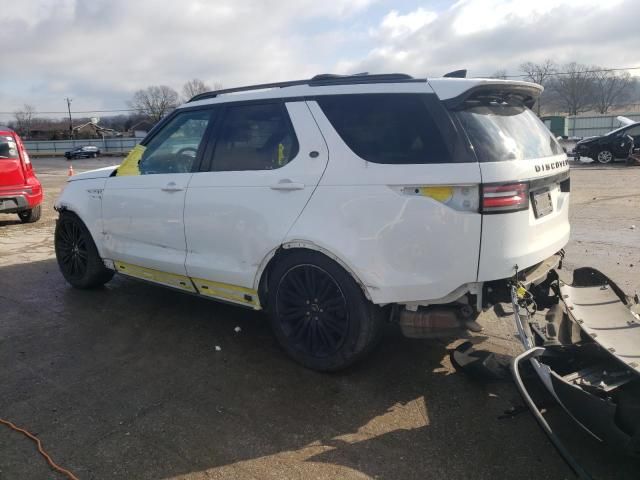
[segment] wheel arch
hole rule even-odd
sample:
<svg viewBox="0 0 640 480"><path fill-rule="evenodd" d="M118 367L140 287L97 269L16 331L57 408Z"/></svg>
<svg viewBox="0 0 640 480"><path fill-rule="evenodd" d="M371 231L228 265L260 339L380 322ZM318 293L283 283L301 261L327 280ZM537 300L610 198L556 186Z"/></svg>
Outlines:
<svg viewBox="0 0 640 480"><path fill-rule="evenodd" d="M367 285L351 266L338 255L323 247L311 241L303 240L293 240L282 244L267 254L261 263L256 275L254 282L254 288L258 293L260 299L261 305L267 306L267 292L268 280L270 272L277 263L285 256L297 251L305 250L319 253L336 262L351 276L361 289L367 300L373 301Z"/></svg>

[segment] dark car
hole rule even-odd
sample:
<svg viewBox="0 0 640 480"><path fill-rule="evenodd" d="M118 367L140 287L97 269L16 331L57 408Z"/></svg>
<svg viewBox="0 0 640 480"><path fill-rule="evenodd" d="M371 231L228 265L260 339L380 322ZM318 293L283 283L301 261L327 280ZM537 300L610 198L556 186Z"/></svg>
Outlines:
<svg viewBox="0 0 640 480"><path fill-rule="evenodd" d="M95 158L101 154L100 150L95 146L83 146L81 147L77 147L70 151L65 152L64 156L69 160L77 158Z"/></svg>
<svg viewBox="0 0 640 480"><path fill-rule="evenodd" d="M634 145L640 147L640 122L622 127L612 131L602 136L585 138L577 143L573 152L577 160L581 157L588 157L599 162L604 164L609 163L617 159L627 159Z"/></svg>

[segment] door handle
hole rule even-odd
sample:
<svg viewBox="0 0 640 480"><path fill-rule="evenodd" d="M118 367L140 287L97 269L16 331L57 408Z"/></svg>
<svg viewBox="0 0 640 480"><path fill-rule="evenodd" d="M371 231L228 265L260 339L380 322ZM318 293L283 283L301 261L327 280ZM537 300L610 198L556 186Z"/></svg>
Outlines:
<svg viewBox="0 0 640 480"><path fill-rule="evenodd" d="M281 179L278 183L271 186L270 188L274 190L281 190L285 191L298 190L303 190L305 187L304 183L294 182L289 179Z"/></svg>
<svg viewBox="0 0 640 480"><path fill-rule="evenodd" d="M162 191L169 192L174 192L183 191L184 189L176 184L175 182L169 182L165 187L161 188Z"/></svg>

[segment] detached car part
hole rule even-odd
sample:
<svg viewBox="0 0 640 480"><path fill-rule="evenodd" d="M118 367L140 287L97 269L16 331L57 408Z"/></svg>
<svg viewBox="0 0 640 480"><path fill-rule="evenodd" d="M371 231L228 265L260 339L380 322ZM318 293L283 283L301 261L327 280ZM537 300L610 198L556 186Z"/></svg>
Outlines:
<svg viewBox="0 0 640 480"><path fill-rule="evenodd" d="M614 445L629 455L640 457L640 318L637 313L638 305L633 303L614 282L596 269L585 267L574 271L573 281L570 285L562 282L553 272L546 284L548 298L533 295L520 284L512 285L511 296L517 329L526 351L513 360L512 373L518 389L537 420L568 463L581 478L589 478L588 474L577 464L550 427L533 401L520 375L520 364L527 359L547 390L578 425L599 441ZM544 317L535 313L536 301L553 304ZM538 288L537 292L545 292L544 288Z"/></svg>

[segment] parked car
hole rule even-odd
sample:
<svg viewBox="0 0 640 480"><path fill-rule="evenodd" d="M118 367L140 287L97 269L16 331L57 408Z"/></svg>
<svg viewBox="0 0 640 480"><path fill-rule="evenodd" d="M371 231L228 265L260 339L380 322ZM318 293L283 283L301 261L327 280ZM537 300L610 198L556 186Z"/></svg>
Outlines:
<svg viewBox="0 0 640 480"><path fill-rule="evenodd" d="M9 128L0 126L0 213L17 213L21 221L25 223L37 222L41 215L41 204L43 200L43 191L27 152L21 139L16 132Z"/></svg>
<svg viewBox="0 0 640 480"><path fill-rule="evenodd" d="M610 163L618 159L627 159L634 145L640 145L640 123L635 123L617 129L610 132L605 135L586 138L578 142L574 148L573 155L578 161L580 157L587 157L604 164Z"/></svg>
<svg viewBox="0 0 640 480"><path fill-rule="evenodd" d="M72 150L65 152L64 156L69 160L79 158L95 158L99 156L101 152L98 147L89 145L91 146L85 146L77 147Z"/></svg>
<svg viewBox="0 0 640 480"><path fill-rule="evenodd" d="M92 288L109 281L115 272L218 300L268 312L275 335L288 354L306 367L324 371L343 368L365 355L375 345L384 322L398 322L409 336L429 336L464 329L479 330L475 319L490 297L518 273L547 271L556 265L569 236L569 168L566 155L551 133L530 109L542 89L538 85L516 81L453 78L417 79L401 74L343 76L321 75L308 80L216 91L196 96L162 120L128 156L121 165L74 175L54 205L59 213L55 236L56 257L63 276L74 288Z"/></svg>

